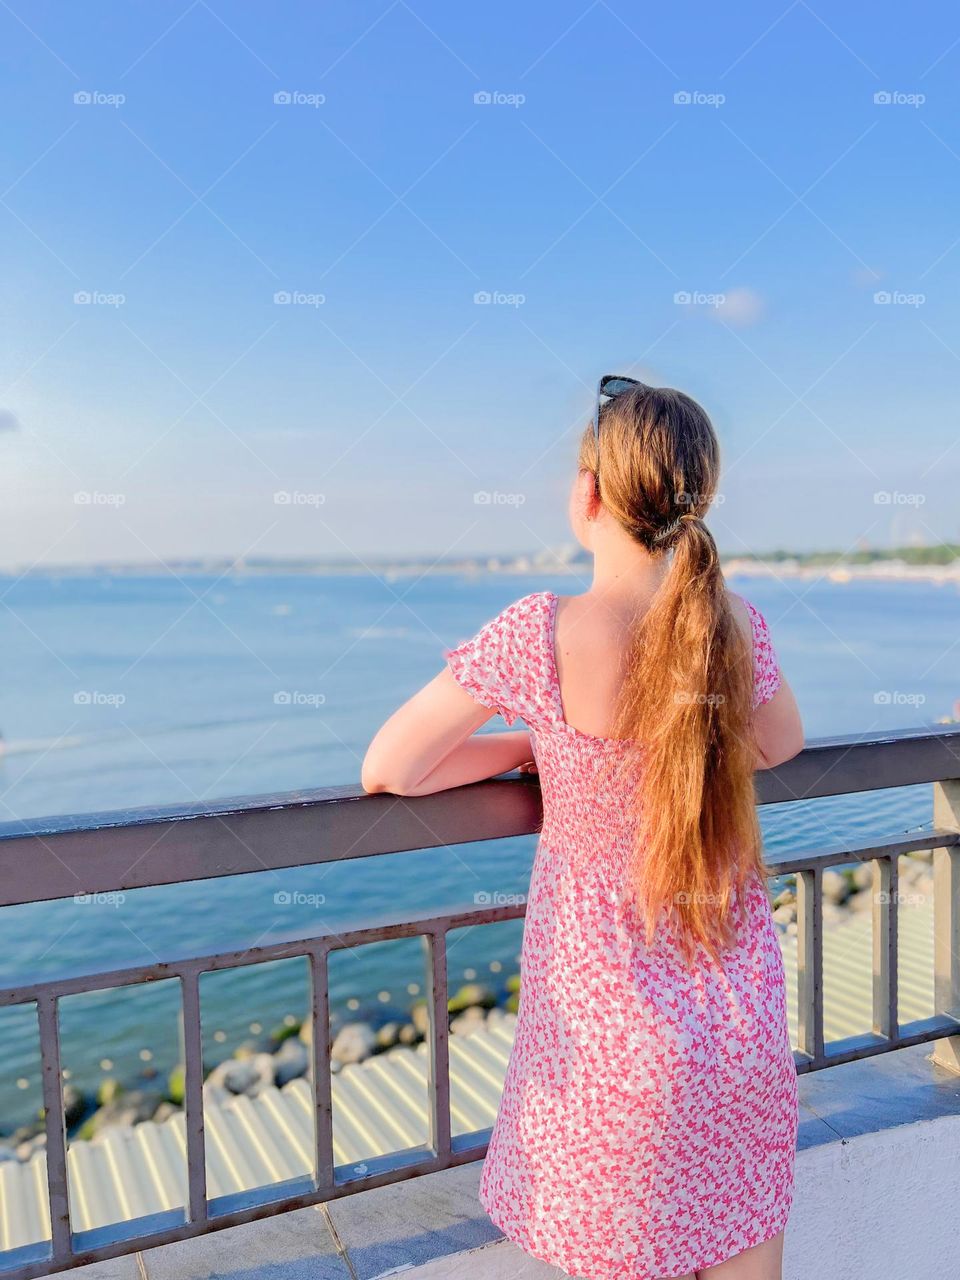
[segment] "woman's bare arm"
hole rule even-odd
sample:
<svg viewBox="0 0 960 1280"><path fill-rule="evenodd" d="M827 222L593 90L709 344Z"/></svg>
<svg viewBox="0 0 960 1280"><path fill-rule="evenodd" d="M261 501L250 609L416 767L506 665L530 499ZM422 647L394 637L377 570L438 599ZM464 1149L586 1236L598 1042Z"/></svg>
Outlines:
<svg viewBox="0 0 960 1280"><path fill-rule="evenodd" d="M387 719L370 744L362 765L361 782L367 792L388 792L407 796L428 794L488 778L528 763L532 758L529 732L519 731L476 735L476 731L494 715L494 708L484 707L459 686L447 667Z"/></svg>

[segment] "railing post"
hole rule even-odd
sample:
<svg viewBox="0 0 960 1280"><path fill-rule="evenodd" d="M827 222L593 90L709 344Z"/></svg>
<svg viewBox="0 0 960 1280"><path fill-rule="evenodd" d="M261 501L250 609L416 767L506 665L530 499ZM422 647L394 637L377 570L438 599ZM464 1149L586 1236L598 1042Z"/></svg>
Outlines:
<svg viewBox="0 0 960 1280"><path fill-rule="evenodd" d="M934 903L934 980L936 1012L960 1019L960 846L934 849L933 856ZM941 829L960 831L960 779L934 784L934 826ZM933 1059L937 1064L960 1074L960 1034L934 1042Z"/></svg>
<svg viewBox="0 0 960 1280"><path fill-rule="evenodd" d="M430 1144L439 1158L444 1161L449 1159L451 1148L451 1127L448 1029L448 1008L446 934L441 928L424 935L424 944L427 948L428 976L427 1002L430 1013L430 1032L428 1066L428 1093Z"/></svg>
<svg viewBox="0 0 960 1280"><path fill-rule="evenodd" d="M898 1036L898 913L899 897L898 856L894 854L889 857L876 859L873 863L872 881L873 913L873 955L872 959L873 979L873 1032L893 1040Z"/></svg>
<svg viewBox="0 0 960 1280"><path fill-rule="evenodd" d="M822 874L820 867L801 872L796 875L798 967L798 1049L815 1063L822 1061L824 1050L823 1008Z"/></svg>

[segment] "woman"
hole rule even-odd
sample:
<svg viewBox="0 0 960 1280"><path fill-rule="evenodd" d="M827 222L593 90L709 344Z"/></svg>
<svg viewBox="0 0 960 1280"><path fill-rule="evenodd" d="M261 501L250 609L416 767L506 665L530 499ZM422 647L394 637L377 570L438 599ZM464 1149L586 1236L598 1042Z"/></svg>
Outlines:
<svg viewBox="0 0 960 1280"><path fill-rule="evenodd" d="M752 773L790 759L803 745L796 703L780 673L763 617L725 587L713 538L702 520L716 493L720 450L707 414L684 394L609 376L601 382L595 419L583 436L569 510L573 531L594 559L593 583L581 596L537 592L516 602L448 656L448 667L383 725L362 767L365 789L420 796L520 767L539 771L545 809L525 920L517 1033L479 1190L483 1206L507 1236L532 1255L588 1280L777 1280L792 1194L797 1115L796 1075L787 1032L783 965L766 895ZM479 735L475 731L497 711L509 724L520 716L529 730Z"/></svg>

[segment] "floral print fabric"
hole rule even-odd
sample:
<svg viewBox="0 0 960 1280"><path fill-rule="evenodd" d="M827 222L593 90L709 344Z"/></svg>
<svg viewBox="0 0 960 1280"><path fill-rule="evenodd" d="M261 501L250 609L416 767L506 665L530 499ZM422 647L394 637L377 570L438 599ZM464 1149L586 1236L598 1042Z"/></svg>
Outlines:
<svg viewBox="0 0 960 1280"><path fill-rule="evenodd" d="M602 765L623 743L582 734L564 721L554 655L555 594L544 591L519 599L446 657L457 682L481 704L496 709L509 724L520 716L531 731L544 801L544 823L532 871L522 949L521 991L516 1034L497 1119L480 1179L480 1202L503 1233L528 1253L586 1280L663 1280L716 1264L777 1234L786 1224L792 1199L797 1120L797 1077L787 1031L783 964L765 887L755 882L746 896L739 942L717 964L704 952L690 969L666 929L648 947L621 899L625 862L634 828ZM770 700L781 683L776 658L763 616L748 604L753 632L756 705Z"/></svg>

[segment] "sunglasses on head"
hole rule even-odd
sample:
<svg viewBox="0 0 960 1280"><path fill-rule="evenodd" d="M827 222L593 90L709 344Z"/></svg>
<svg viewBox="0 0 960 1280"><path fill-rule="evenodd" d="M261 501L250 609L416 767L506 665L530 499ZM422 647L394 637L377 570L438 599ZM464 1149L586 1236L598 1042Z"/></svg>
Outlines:
<svg viewBox="0 0 960 1280"><path fill-rule="evenodd" d="M592 421L595 440L599 447L599 428L601 407L606 403L627 391L637 387L647 386L635 378L617 375L604 375L599 381L597 391L595 408Z"/></svg>

